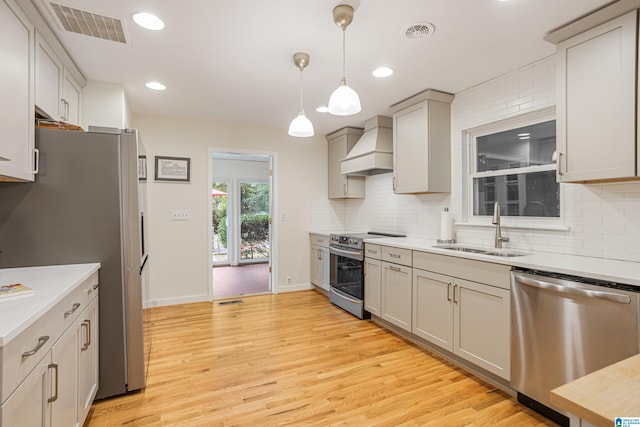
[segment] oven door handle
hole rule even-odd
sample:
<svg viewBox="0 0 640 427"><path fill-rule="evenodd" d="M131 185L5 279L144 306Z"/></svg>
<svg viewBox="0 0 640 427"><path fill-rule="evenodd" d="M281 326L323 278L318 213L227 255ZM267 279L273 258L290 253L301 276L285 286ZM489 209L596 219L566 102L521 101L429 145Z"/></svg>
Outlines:
<svg viewBox="0 0 640 427"><path fill-rule="evenodd" d="M362 301L351 297L346 295L345 293L335 289L332 287L330 287L330 291L341 298L351 302L355 304L362 304Z"/></svg>
<svg viewBox="0 0 640 427"><path fill-rule="evenodd" d="M333 254L362 261L363 261L364 257L360 251L352 251L340 249L332 246L330 246L330 254Z"/></svg>

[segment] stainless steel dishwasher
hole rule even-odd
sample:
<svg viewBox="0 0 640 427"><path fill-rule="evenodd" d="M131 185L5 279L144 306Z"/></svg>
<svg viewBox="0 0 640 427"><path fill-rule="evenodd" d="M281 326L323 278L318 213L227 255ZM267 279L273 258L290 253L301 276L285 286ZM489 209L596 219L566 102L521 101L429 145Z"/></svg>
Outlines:
<svg viewBox="0 0 640 427"><path fill-rule="evenodd" d="M513 269L511 279L511 387L518 392L519 401L562 425L569 425L568 414L550 403L549 392L554 388L640 352L639 323L639 288L633 286L530 270Z"/></svg>

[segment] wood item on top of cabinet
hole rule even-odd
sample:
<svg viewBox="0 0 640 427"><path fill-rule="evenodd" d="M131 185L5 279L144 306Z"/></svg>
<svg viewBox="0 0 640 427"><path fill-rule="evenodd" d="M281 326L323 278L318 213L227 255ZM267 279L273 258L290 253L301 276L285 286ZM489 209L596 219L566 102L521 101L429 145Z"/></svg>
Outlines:
<svg viewBox="0 0 640 427"><path fill-rule="evenodd" d="M329 293L330 265L329 242L329 237L312 233L310 236L310 248L311 283Z"/></svg>
<svg viewBox="0 0 640 427"><path fill-rule="evenodd" d="M341 161L354 146L363 133L363 128L346 127L325 136L328 143L328 196L330 199L351 198L365 198L365 176L359 176L341 175Z"/></svg>
<svg viewBox="0 0 640 427"><path fill-rule="evenodd" d="M418 336L482 368L507 380L510 378L510 268L507 266L414 251L413 278L413 333Z"/></svg>
<svg viewBox="0 0 640 427"><path fill-rule="evenodd" d="M83 425L97 391L99 367L98 362L98 273L96 272L83 282L68 296L2 348L2 405L0 409L0 426L11 426L18 425L27 427L46 426L54 427Z"/></svg>
<svg viewBox="0 0 640 427"><path fill-rule="evenodd" d="M365 243L364 274L364 298L365 310L376 316L381 316L381 277L382 271L381 250L381 246L376 244Z"/></svg>
<svg viewBox="0 0 640 427"><path fill-rule="evenodd" d="M412 332L412 251L410 250L392 247L381 246L381 318L407 331Z"/></svg>
<svg viewBox="0 0 640 427"><path fill-rule="evenodd" d="M0 159L0 181L33 181L37 168L37 154L34 144L34 65L35 27L13 0L0 0L0 54L4 65L0 67L0 91L2 98L0 105L0 128L4 134L0 141L0 157L8 160Z"/></svg>
<svg viewBox="0 0 640 427"><path fill-rule="evenodd" d="M612 19L611 15L627 9L620 9L622 2L618 2L568 26L547 35L546 40L557 44L557 174L559 182L613 181L640 179L640 153L638 149L637 130L640 123L636 121L639 111L637 85L638 59L638 12L634 10ZM597 22L602 22L593 28L584 28Z"/></svg>
<svg viewBox="0 0 640 427"><path fill-rule="evenodd" d="M391 106L393 114L393 188L395 193L418 193L451 192L451 166L450 105L454 98L454 95L430 89Z"/></svg>

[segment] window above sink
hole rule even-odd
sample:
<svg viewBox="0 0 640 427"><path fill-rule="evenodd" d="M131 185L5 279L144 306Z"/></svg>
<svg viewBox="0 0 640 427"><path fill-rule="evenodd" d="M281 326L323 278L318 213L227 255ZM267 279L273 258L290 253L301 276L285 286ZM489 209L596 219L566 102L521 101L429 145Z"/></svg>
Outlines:
<svg viewBox="0 0 640 427"><path fill-rule="evenodd" d="M500 202L502 216L508 218L508 225L531 224L559 225L561 218L561 188L556 179L556 135L555 110L550 108L467 130L466 135L468 168L465 172L467 214L469 223L487 223L493 213L495 203Z"/></svg>

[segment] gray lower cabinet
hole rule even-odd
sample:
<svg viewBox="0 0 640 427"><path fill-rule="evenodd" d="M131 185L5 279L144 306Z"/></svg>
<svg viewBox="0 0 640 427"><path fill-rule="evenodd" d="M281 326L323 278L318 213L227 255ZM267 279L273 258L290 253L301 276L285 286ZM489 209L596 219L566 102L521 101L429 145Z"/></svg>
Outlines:
<svg viewBox="0 0 640 427"><path fill-rule="evenodd" d="M330 268L329 237L311 233L310 236L310 282L314 285L319 287L329 292Z"/></svg>
<svg viewBox="0 0 640 427"><path fill-rule="evenodd" d="M412 333L506 380L510 379L510 308L509 267L500 265L418 252L414 251L413 286L413 324ZM499 286L481 283L449 275L453 273L471 278L495 275L495 280L489 281ZM439 264L450 266L443 271L437 272L415 267L437 268Z"/></svg>
<svg viewBox="0 0 640 427"><path fill-rule="evenodd" d="M381 318L407 331L412 332L412 271L411 264L412 258L410 250L384 246L381 246Z"/></svg>

